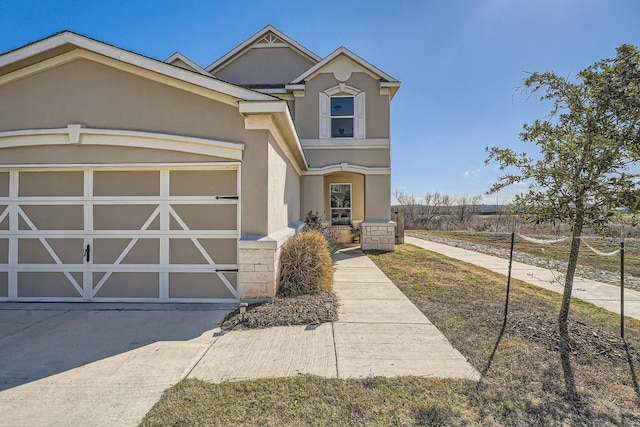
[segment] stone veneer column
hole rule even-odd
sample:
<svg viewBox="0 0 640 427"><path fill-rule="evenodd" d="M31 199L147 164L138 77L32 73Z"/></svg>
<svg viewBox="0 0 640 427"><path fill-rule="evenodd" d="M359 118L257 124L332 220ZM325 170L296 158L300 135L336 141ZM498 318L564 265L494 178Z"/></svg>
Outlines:
<svg viewBox="0 0 640 427"><path fill-rule="evenodd" d="M285 229L267 236L243 236L238 243L239 248L238 259L239 270L238 277L238 292L241 301L256 301L270 299L275 297L279 272L279 263L281 247L289 238L293 236L300 227Z"/></svg>
<svg viewBox="0 0 640 427"><path fill-rule="evenodd" d="M364 250L373 250L394 251L395 247L395 233L396 223L392 221L364 221L360 224L361 230L361 248Z"/></svg>

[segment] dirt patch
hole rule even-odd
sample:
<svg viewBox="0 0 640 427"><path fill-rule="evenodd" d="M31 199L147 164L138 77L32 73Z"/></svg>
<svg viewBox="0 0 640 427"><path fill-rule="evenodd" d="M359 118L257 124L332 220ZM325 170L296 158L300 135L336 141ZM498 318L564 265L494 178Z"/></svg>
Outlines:
<svg viewBox="0 0 640 427"><path fill-rule="evenodd" d="M337 321L337 299L333 293L322 292L317 294L285 297L277 297L272 301L260 304L250 305L244 314L240 314L239 309L227 315L220 328L226 331L231 330L263 328L278 326L309 325ZM325 302L326 297L332 300L331 309L326 309Z"/></svg>
<svg viewBox="0 0 640 427"><path fill-rule="evenodd" d="M640 352L632 343L627 343L617 334L609 330L590 323L571 319L569 323L569 335L568 350L577 363L582 365L597 362L601 364L625 364L629 358L640 361ZM550 351L559 351L563 341L558 328L555 312L536 313L521 311L515 311L508 317L507 334L511 336L518 336L528 341L540 344Z"/></svg>

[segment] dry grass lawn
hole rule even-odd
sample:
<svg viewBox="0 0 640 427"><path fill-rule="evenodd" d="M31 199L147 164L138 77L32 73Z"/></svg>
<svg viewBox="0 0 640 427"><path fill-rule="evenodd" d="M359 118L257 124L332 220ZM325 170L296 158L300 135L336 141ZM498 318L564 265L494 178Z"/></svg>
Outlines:
<svg viewBox="0 0 640 427"><path fill-rule="evenodd" d="M428 317L478 370L485 374L482 383L409 377L346 380L305 377L212 384L194 380L184 381L169 389L142 422L142 426L207 426L258 425L281 426L324 425L335 426L446 425L640 425L640 322L628 318L625 343L618 336L618 319L616 315L574 300L570 317L569 346L565 352L555 321L560 304L560 296L514 281L506 329L502 330L505 282L503 276L408 245L400 245L395 253L370 254L371 258Z"/></svg>

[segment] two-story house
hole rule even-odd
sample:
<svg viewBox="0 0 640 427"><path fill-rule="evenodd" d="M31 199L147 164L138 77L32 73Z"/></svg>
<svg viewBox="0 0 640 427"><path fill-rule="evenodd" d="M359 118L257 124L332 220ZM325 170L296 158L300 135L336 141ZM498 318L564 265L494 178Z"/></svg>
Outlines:
<svg viewBox="0 0 640 427"><path fill-rule="evenodd" d="M0 301L229 302L267 298L275 295L280 247L298 230L308 211L316 212L347 238L352 225L361 228L362 249L394 250L395 225L390 219L390 102L401 83L342 46L323 59L269 25L204 69L178 52L162 62L70 32L63 32L0 55Z"/></svg>

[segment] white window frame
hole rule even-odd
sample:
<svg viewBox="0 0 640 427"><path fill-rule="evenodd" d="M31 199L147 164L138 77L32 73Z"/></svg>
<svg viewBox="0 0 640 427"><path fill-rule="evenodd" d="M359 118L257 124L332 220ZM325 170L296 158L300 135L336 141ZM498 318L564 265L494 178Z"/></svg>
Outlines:
<svg viewBox="0 0 640 427"><path fill-rule="evenodd" d="M351 225L353 221L353 209L352 211L353 203L353 196L352 192L353 188L352 183L342 182L342 183L339 182L335 183L329 183L329 200L330 218L330 222L332 226L336 225L337 226L344 226L348 224L333 224L333 210L349 210L349 225ZM332 190L333 186L341 186L345 185L349 186L349 194L350 198L349 203L349 207L337 207L335 208L331 206L331 195L333 192Z"/></svg>
<svg viewBox="0 0 640 427"><path fill-rule="evenodd" d="M319 93L319 139L362 139L366 138L366 93L356 88L341 83L324 91ZM353 137L336 138L332 138L331 133L332 122L331 109L331 97L346 97L349 96L354 96L354 128Z"/></svg>
<svg viewBox="0 0 640 427"><path fill-rule="evenodd" d="M331 113L333 113L332 108L330 108L330 116L331 128L330 132L331 138L338 138L342 139L344 138L349 139L353 139L355 136L355 96L351 95L338 95L336 96L331 96L329 101L330 107L332 99L345 98L349 98L353 100L353 115L343 115L335 116ZM352 129L353 127L352 135L344 136L334 136L334 119L352 119Z"/></svg>

